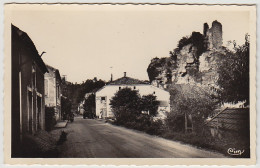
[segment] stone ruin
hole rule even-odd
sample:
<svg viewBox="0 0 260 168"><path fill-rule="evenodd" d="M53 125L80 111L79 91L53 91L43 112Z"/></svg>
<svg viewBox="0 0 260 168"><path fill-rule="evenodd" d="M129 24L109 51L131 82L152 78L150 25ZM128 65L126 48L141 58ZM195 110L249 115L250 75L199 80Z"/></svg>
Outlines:
<svg viewBox="0 0 260 168"><path fill-rule="evenodd" d="M222 24L216 20L212 22L212 26L209 30L209 27L207 23L204 23L204 28L203 33L206 39L207 44L207 48L210 49L218 49L222 46L223 42L222 35Z"/></svg>
<svg viewBox="0 0 260 168"><path fill-rule="evenodd" d="M177 56L178 61L177 63L177 67L173 69L170 67L172 76L170 83L166 75L166 71L167 65L162 65L162 68L156 67L161 73L157 75L151 83L156 86L161 85L161 87L166 88L165 86L173 84L193 84L206 85L210 85L216 88L216 81L218 77L216 70L216 66L218 58L214 53L216 51L222 52L221 51L223 43L222 33L222 24L216 20L212 22L212 25L210 29L208 23L204 23L203 33L204 39L204 45L207 51L198 56L196 53L197 48L191 44L184 46ZM202 75L197 76L191 75L197 72ZM195 56L200 59L198 61L194 61Z"/></svg>

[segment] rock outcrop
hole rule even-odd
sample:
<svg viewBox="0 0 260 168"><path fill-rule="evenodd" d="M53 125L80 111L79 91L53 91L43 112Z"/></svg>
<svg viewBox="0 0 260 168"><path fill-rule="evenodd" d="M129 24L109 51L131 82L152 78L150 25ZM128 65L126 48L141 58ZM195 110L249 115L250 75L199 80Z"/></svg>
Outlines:
<svg viewBox="0 0 260 168"><path fill-rule="evenodd" d="M213 21L211 29L206 22L203 26L204 26L203 34L194 31L190 37L185 37L180 40L177 48L172 52L170 57L160 58L153 58L147 70L150 81L153 85L158 87L167 88L171 86L171 84L191 84L206 85L215 88L217 88L216 82L218 77L217 70L217 64L220 59L220 56L224 54L222 47L222 25L217 21Z"/></svg>

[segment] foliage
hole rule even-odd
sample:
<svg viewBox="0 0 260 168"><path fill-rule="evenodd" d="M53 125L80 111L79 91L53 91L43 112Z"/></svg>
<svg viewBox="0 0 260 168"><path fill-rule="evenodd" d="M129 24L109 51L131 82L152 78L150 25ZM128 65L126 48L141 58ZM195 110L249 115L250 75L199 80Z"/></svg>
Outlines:
<svg viewBox="0 0 260 168"><path fill-rule="evenodd" d="M204 128L200 130L202 131L199 133L190 133L184 134L181 132L164 131L161 136L164 138L185 143L186 144L190 144L204 149L209 150L217 151L227 156L227 157L244 158L249 158L250 156L250 140L249 138L242 135L242 137L239 132L237 133L235 132L225 131L225 136L221 139L212 136L209 129L205 127ZM227 149L232 148L237 148L237 146L238 146L246 151L240 156L241 155L234 155L232 156L227 153Z"/></svg>
<svg viewBox="0 0 260 168"><path fill-rule="evenodd" d="M95 99L95 94L93 94L89 95L86 99L85 97L85 102L84 102L83 106L85 113L84 111L84 116L88 117L89 118L95 118L96 114L95 110L96 106Z"/></svg>
<svg viewBox="0 0 260 168"><path fill-rule="evenodd" d="M105 82L101 80L98 81L94 80L88 80L90 79L87 80L81 84L78 91L78 95L76 100L77 102L78 103L83 100L84 100L84 97L86 93L89 93L94 92L101 88L105 85Z"/></svg>
<svg viewBox="0 0 260 168"><path fill-rule="evenodd" d="M71 101L67 98L63 96L61 98L61 115L63 120L69 119L68 118L68 116L70 116L72 112L72 105Z"/></svg>
<svg viewBox="0 0 260 168"><path fill-rule="evenodd" d="M132 121L139 115L141 114L140 105L140 96L137 90L133 90L130 88L124 88L120 90L119 90L111 100L110 103L112 109L117 120L117 122Z"/></svg>
<svg viewBox="0 0 260 168"><path fill-rule="evenodd" d="M185 46L189 45L189 44L196 49L194 55L195 62L198 63L200 55L207 50L207 48L205 42L205 38L201 33L197 32L191 32L193 33L189 36L186 36L179 40L177 47L172 51L169 52L170 56L169 58L153 58L147 69L147 71L149 78L150 82L151 82L157 78L162 72L160 71L166 70L167 75L166 76L169 82L170 81L172 80L170 80L172 76L171 71L177 68L178 64L178 58L177 56L183 48Z"/></svg>
<svg viewBox="0 0 260 168"><path fill-rule="evenodd" d="M111 106L113 111L116 118L115 124L122 125L128 128L130 128L146 132L150 134L153 134L158 135L161 133L161 129L164 123L160 120L153 121L153 116L156 116L159 104L154 95L145 95L141 97L140 96L137 90L131 90L131 88L124 88L120 90L119 90L112 99L110 103ZM142 111L149 111L149 114L142 114Z"/></svg>
<svg viewBox="0 0 260 168"><path fill-rule="evenodd" d="M217 82L221 89L220 97L223 102L232 102L236 103L240 101L246 101L246 104L249 104L249 50L250 44L248 35L246 35L245 40L245 44L241 46L236 46L236 44L234 41L234 51L232 51L226 50L226 54L224 59L220 63L218 69L219 77Z"/></svg>
<svg viewBox="0 0 260 168"><path fill-rule="evenodd" d="M162 67L165 66L166 60L166 58L160 58L160 59L156 57L157 58L152 59L151 63L150 64L147 69L147 71L149 78L150 82L156 79L154 78L156 77L160 74L160 70L158 70L158 67Z"/></svg>
<svg viewBox="0 0 260 168"><path fill-rule="evenodd" d="M137 90L133 90L130 88L124 88L120 90L119 90L111 100L110 103L111 106L116 119L117 124L124 125L125 123L134 122L135 124L142 123L146 123L146 120L151 120L153 116L155 116L157 113L159 103L156 99L156 96L152 95L145 95L141 97L138 92ZM149 115L145 114L142 114L142 111L149 111Z"/></svg>
<svg viewBox="0 0 260 168"><path fill-rule="evenodd" d="M212 113L216 106L218 102L216 99L213 99L209 88L205 87L201 87L189 85L176 85L171 88L170 92L171 96L171 103L172 109L170 113L168 115L166 121L168 125L169 128L174 130L177 131L181 131L183 130L185 125L184 121L184 116L187 115L191 115L192 117L192 123L195 131L197 130L199 131L201 127L204 123L204 120ZM175 125L178 123L180 125Z"/></svg>
<svg viewBox="0 0 260 168"><path fill-rule="evenodd" d="M197 57L207 50L207 47L206 49L204 42L205 44L204 40L205 41L204 37L201 33L197 32L192 32L191 36L189 38L188 36L184 37L178 42L177 49L176 48L175 52L179 52L183 47L189 44L191 44L197 48L197 52L196 53Z"/></svg>
<svg viewBox="0 0 260 168"><path fill-rule="evenodd" d="M51 131L51 130L56 123L55 116L55 111L54 107L51 107L45 106L45 127L46 131Z"/></svg>
<svg viewBox="0 0 260 168"><path fill-rule="evenodd" d="M171 58L162 57L164 58L156 58L152 59L152 60L147 69L147 71L149 78L150 82L154 80L161 72L162 71L166 70L168 80L170 80L172 76L171 71L172 69L176 69L177 67L176 60L170 57Z"/></svg>
<svg viewBox="0 0 260 168"><path fill-rule="evenodd" d="M83 100L86 93L89 93L94 92L101 88L105 85L105 81L101 80L91 79L89 79L79 84L75 83L71 83L69 82L63 81L63 91L65 90L65 92L62 92L67 97L71 99L72 106L72 110L75 111L79 103Z"/></svg>
<svg viewBox="0 0 260 168"><path fill-rule="evenodd" d="M142 96L142 97L140 101L140 106L143 111L149 111L149 115L154 116L156 116L158 112L157 113L159 104L160 103L156 100L156 96L155 96L151 94L147 95Z"/></svg>

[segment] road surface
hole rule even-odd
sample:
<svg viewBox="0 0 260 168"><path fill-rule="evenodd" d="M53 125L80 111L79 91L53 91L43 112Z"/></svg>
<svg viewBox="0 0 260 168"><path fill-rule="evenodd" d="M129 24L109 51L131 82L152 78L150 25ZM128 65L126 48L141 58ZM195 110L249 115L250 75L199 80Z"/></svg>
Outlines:
<svg viewBox="0 0 260 168"><path fill-rule="evenodd" d="M198 149L189 145L185 145L180 143L149 135L140 132L109 124L102 121L96 120L79 118L75 118L74 123L68 123L67 127L63 129L68 133L67 140L63 144L59 146L60 156L58 157L65 158L183 158L190 157L194 158L207 157L225 157L221 154L209 151Z"/></svg>

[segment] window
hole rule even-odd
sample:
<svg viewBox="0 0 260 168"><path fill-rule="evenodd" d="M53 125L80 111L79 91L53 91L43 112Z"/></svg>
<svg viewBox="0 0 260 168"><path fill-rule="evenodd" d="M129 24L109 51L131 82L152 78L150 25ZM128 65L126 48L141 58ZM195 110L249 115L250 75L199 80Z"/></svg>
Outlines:
<svg viewBox="0 0 260 168"><path fill-rule="evenodd" d="M105 103L106 101L106 97L101 97L101 103Z"/></svg>
<svg viewBox="0 0 260 168"><path fill-rule="evenodd" d="M152 93L155 94L155 91Z"/></svg>
<svg viewBox="0 0 260 168"><path fill-rule="evenodd" d="M32 66L32 88L36 88L36 70L35 66Z"/></svg>
<svg viewBox="0 0 260 168"><path fill-rule="evenodd" d="M119 87L119 90L121 90L121 87Z"/></svg>

